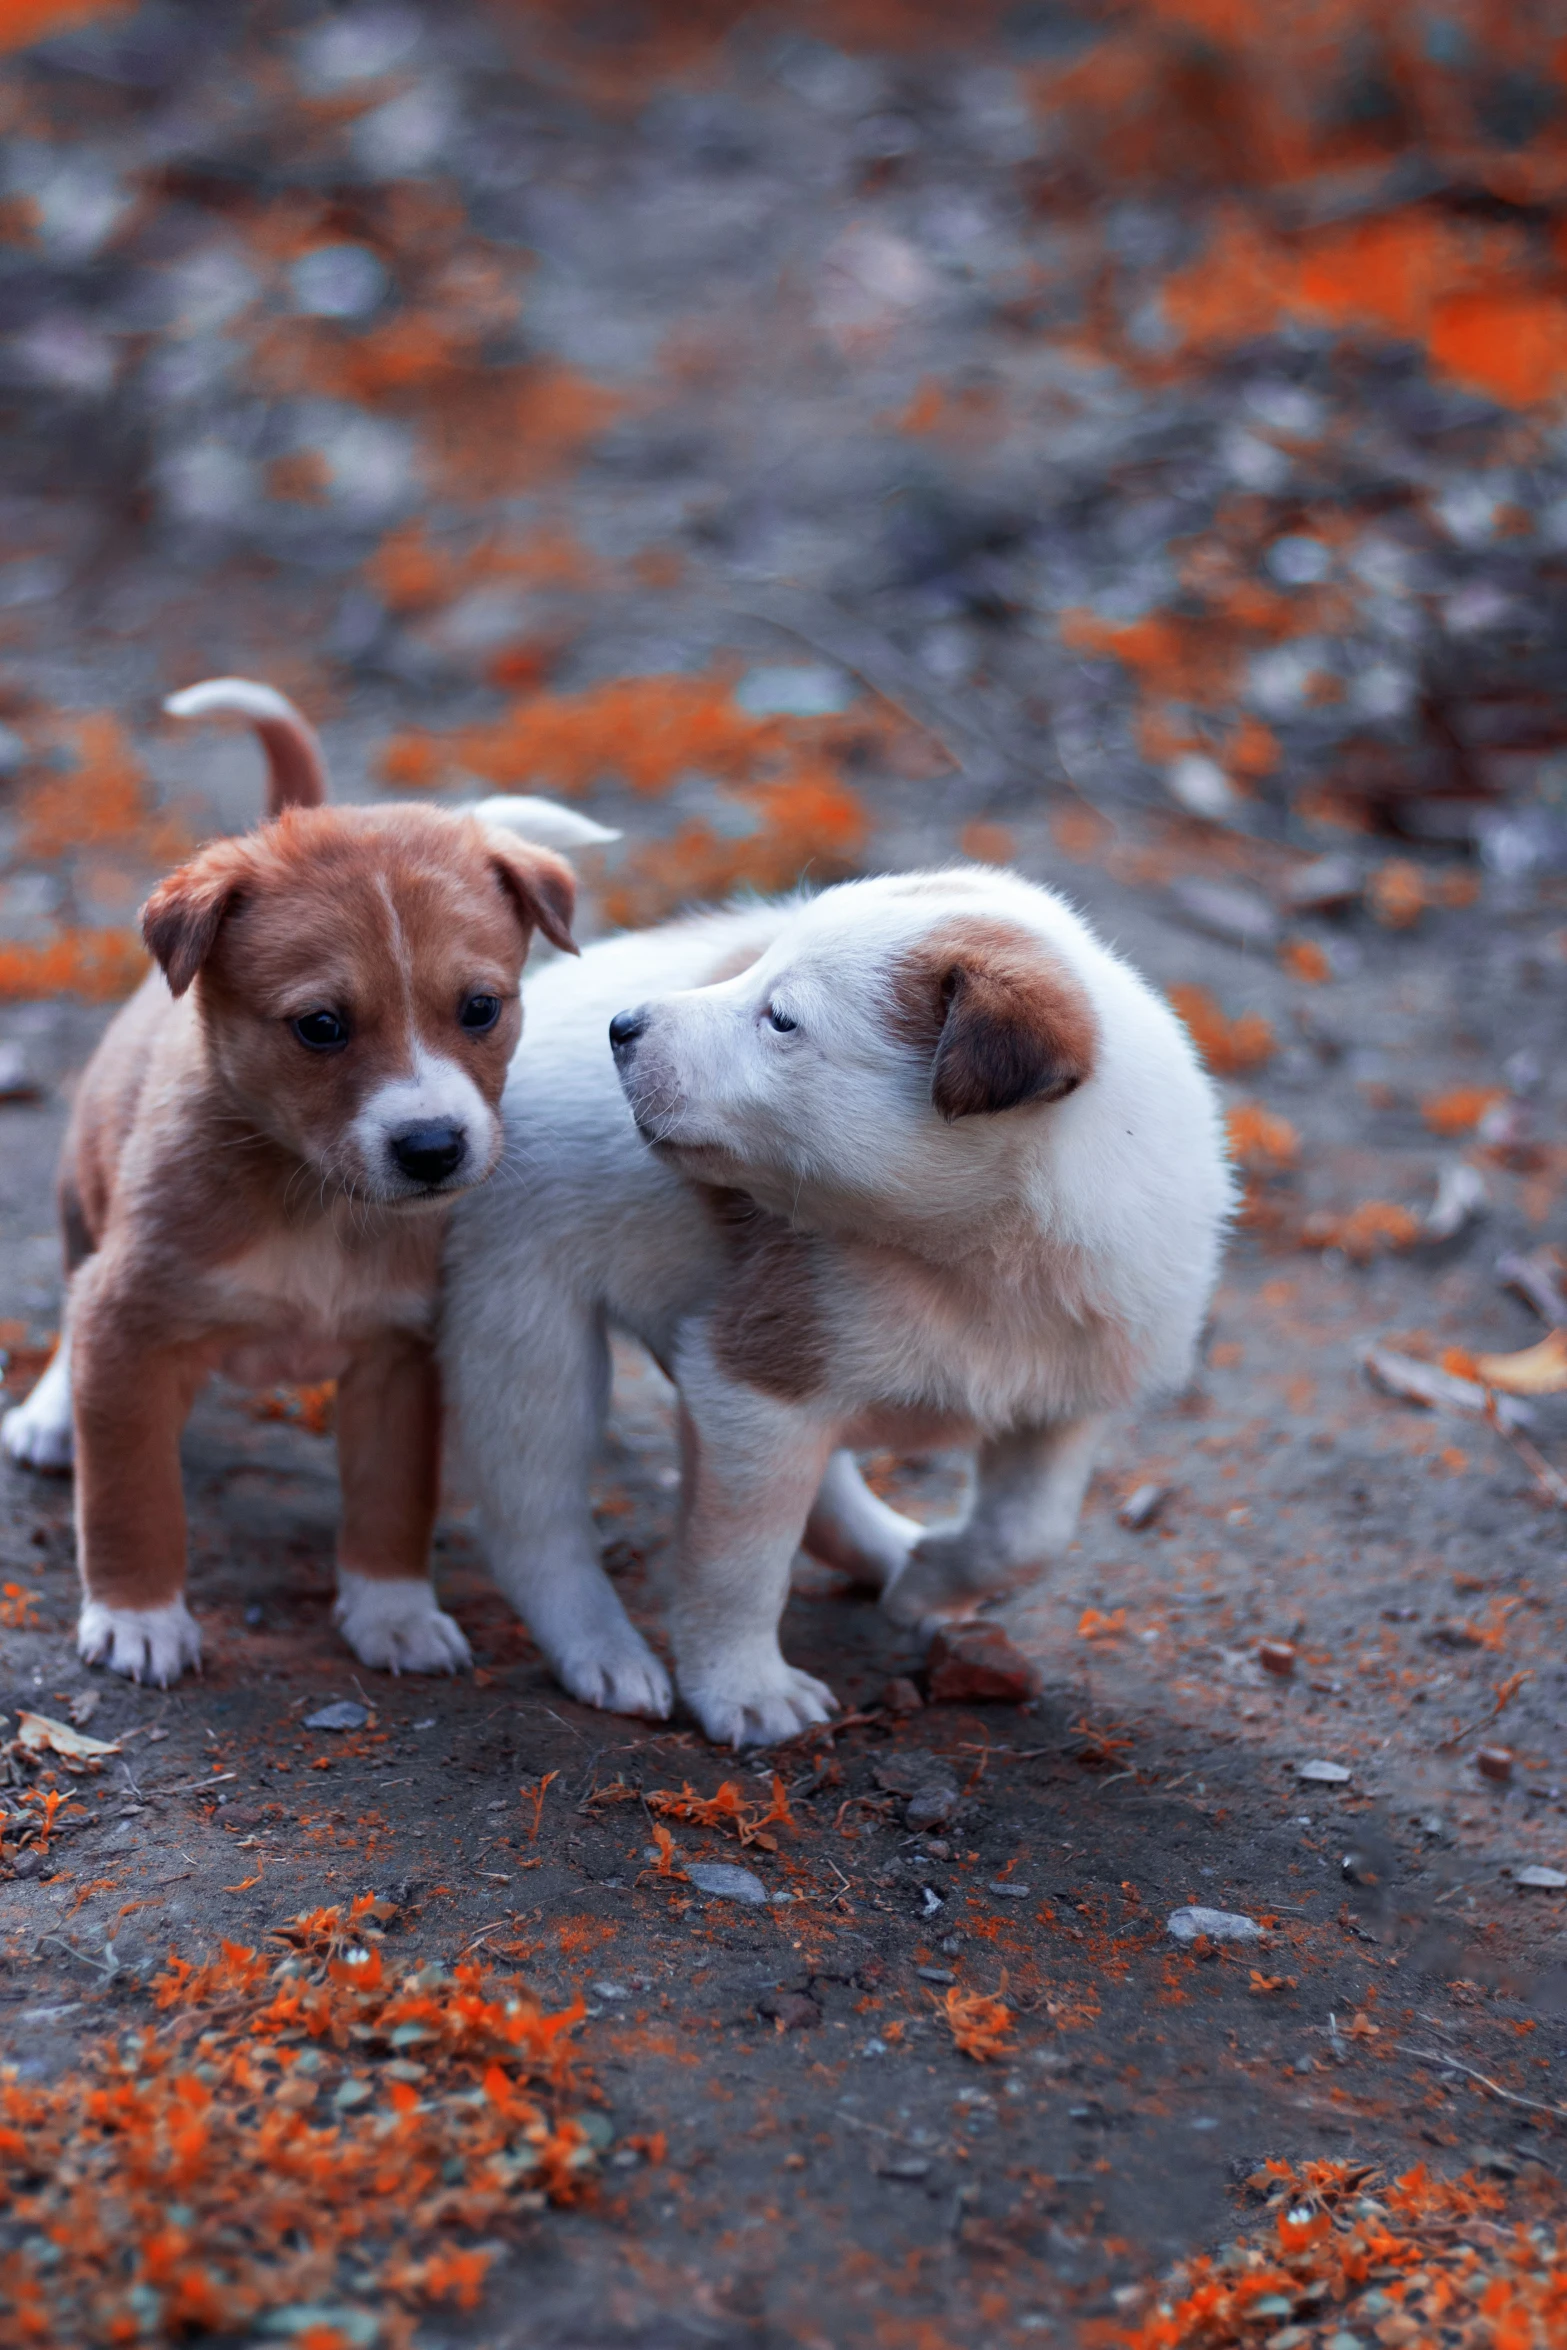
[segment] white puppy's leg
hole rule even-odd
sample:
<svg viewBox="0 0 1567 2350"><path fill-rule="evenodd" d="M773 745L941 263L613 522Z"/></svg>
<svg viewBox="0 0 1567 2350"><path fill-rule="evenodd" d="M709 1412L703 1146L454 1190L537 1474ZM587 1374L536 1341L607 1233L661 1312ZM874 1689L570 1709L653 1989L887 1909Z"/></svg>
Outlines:
<svg viewBox="0 0 1567 2350"><path fill-rule="evenodd" d="M850 1452L842 1449L833 1453L807 1521L803 1544L813 1557L849 1575L868 1590L882 1591L904 1571L911 1550L923 1532L919 1523L894 1510L871 1491Z"/></svg>
<svg viewBox="0 0 1567 2350"><path fill-rule="evenodd" d="M831 1451L831 1433L800 1408L729 1383L715 1370L703 1338L685 1350L676 1367L682 1398L683 1528L670 1621L681 1693L711 1740L736 1747L773 1743L829 1718L837 1702L827 1686L784 1661L777 1628L788 1595L790 1567Z"/></svg>
<svg viewBox="0 0 1567 2350"><path fill-rule="evenodd" d="M632 1624L601 1565L599 1536L589 1506L589 1476L603 1425L609 1386L609 1357L604 1328L569 1296L534 1283L516 1300L517 1318L494 1354L471 1342L447 1353L453 1434L463 1447L482 1514L489 1562L497 1583L519 1612L563 1686L582 1702L624 1713L666 1718L674 1700L668 1673Z"/></svg>
<svg viewBox="0 0 1567 2350"><path fill-rule="evenodd" d="M43 1374L24 1401L6 1412L0 1424L0 1445L12 1460L44 1472L63 1473L71 1467L74 1451L73 1410L68 1324L62 1330L56 1350Z"/></svg>
<svg viewBox="0 0 1567 2350"><path fill-rule="evenodd" d="M976 1488L968 1515L954 1527L924 1533L914 1547L905 1570L884 1592L882 1604L894 1621L911 1627L929 1619L969 1614L984 1599L1020 1586L1065 1549L1073 1537L1107 1416L1096 1414L1048 1428L1020 1430L984 1444L978 1456Z"/></svg>

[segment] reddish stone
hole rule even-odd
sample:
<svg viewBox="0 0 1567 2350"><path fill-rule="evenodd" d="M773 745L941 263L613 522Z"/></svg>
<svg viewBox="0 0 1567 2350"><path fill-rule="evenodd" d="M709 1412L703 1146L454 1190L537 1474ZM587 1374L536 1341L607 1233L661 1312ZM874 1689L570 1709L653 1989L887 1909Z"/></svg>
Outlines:
<svg viewBox="0 0 1567 2350"><path fill-rule="evenodd" d="M948 1626L935 1635L929 1651L928 1690L932 1703L1000 1703L1023 1704L1040 1693L1041 1681L1037 1666L1014 1645L999 1624L975 1622Z"/></svg>
<svg viewBox="0 0 1567 2350"><path fill-rule="evenodd" d="M895 1714L907 1714L922 1709L923 1701L919 1691L912 1680L901 1676L889 1680L883 1690L880 1702L884 1709Z"/></svg>
<svg viewBox="0 0 1567 2350"><path fill-rule="evenodd" d="M777 2028L784 2031L813 2028L821 2023L821 2010L813 2000L804 1994L781 1991L764 1995L758 2002L759 2013L775 2022Z"/></svg>

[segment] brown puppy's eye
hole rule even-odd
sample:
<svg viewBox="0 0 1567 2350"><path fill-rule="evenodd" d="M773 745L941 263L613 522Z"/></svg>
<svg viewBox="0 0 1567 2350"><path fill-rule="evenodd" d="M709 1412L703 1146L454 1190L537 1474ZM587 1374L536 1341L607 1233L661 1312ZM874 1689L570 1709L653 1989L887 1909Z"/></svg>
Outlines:
<svg viewBox="0 0 1567 2350"><path fill-rule="evenodd" d="M328 1052L342 1049L350 1039L346 1022L333 1012L319 1008L296 1018L291 1024L293 1032L300 1042L313 1051Z"/></svg>
<svg viewBox="0 0 1567 2350"><path fill-rule="evenodd" d="M459 1012L459 1024L470 1033L482 1033L493 1027L500 1015L501 1005L499 997L483 993L471 995L464 1000Z"/></svg>

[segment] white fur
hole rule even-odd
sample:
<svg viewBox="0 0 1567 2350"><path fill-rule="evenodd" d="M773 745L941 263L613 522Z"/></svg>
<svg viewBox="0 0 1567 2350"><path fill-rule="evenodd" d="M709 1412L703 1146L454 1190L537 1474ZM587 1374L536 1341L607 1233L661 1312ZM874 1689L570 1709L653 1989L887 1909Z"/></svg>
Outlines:
<svg viewBox="0 0 1567 2350"><path fill-rule="evenodd" d="M54 1356L25 1401L7 1411L0 1423L0 1445L12 1460L44 1472L60 1473L70 1469L74 1450L73 1411L68 1342L63 1334Z"/></svg>
<svg viewBox="0 0 1567 2350"><path fill-rule="evenodd" d="M78 1617L77 1641L79 1654L86 1664L104 1664L133 1681L166 1687L188 1667L199 1668L201 1657L200 1633L182 1597L150 1609L116 1608L85 1598Z"/></svg>
<svg viewBox="0 0 1567 2350"><path fill-rule="evenodd" d="M364 1665L392 1672L454 1673L473 1662L466 1638L455 1620L441 1610L427 1579L380 1579L340 1567L332 1619Z"/></svg>
<svg viewBox="0 0 1567 2350"><path fill-rule="evenodd" d="M469 1154L439 1189L455 1191L484 1179L499 1156L502 1127L470 1075L455 1061L416 1044L412 1071L371 1091L345 1133L346 1148L364 1170L364 1183L371 1196L388 1200L420 1196L426 1188L400 1170L391 1154L392 1138L416 1126L451 1125L467 1140Z"/></svg>
<svg viewBox="0 0 1567 2350"><path fill-rule="evenodd" d="M509 1143L501 1175L456 1210L446 1310L446 1387L478 1489L497 1577L570 1687L596 1702L639 1709L646 1651L600 1567L587 1485L608 1394L606 1323L638 1336L676 1381L698 1475L686 1492L670 1622L681 1691L710 1736L739 1744L782 1737L823 1716L831 1693L785 1665L776 1640L792 1556L809 1519L811 1547L884 1591L891 1613L923 1623L1034 1575L1071 1540L1105 1414L1143 1390L1184 1380L1212 1286L1231 1194L1215 1094L1170 1008L1055 894L989 868L848 883L807 901L734 911L610 941L539 973L503 1107ZM932 1105L930 1059L899 1039L889 995L899 961L953 918L996 920L1031 934L1086 992L1100 1032L1094 1073L1068 1098L945 1122ZM730 1258L699 1185L737 1190L827 1250L816 1302L830 1342L821 1390L795 1401L735 1381L713 1348ZM976 1496L964 1522L926 1535L868 1494L850 1455L854 1443L901 1440L907 1450L938 1440L978 1442ZM621 1084L605 1042L611 1015L645 1004L650 1016ZM736 978L708 983L751 948L758 958ZM779 1034L770 1006L798 1023Z"/></svg>
<svg viewBox="0 0 1567 2350"><path fill-rule="evenodd" d="M274 720L298 727L305 724L295 706L276 689L258 681L236 677L214 677L168 695L162 707L170 716L193 719L213 713L233 713L257 720Z"/></svg>
<svg viewBox="0 0 1567 2350"><path fill-rule="evenodd" d="M486 826L522 837L535 844L559 851L606 844L621 838L620 832L550 800L528 795L493 795L474 805L471 811Z"/></svg>

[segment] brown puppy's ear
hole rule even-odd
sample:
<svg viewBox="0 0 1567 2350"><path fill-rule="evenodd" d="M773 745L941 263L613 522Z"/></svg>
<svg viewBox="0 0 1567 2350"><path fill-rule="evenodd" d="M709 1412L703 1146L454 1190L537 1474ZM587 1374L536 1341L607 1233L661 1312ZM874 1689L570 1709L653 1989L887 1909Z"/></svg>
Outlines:
<svg viewBox="0 0 1567 2350"><path fill-rule="evenodd" d="M237 844L219 843L159 883L142 909L141 926L145 944L163 970L173 996L183 996L212 953L224 919L239 901L247 866Z"/></svg>
<svg viewBox="0 0 1567 2350"><path fill-rule="evenodd" d="M574 955L580 952L571 932L576 896L575 876L566 861L551 851L522 840L509 840L490 832L487 843L494 869L517 909L526 930L537 927L554 946Z"/></svg>
<svg viewBox="0 0 1567 2350"><path fill-rule="evenodd" d="M1002 923L965 921L949 924L925 941L900 976L897 992L901 1026L913 1042L921 1025L927 1050L935 1034L930 1086L933 1105L948 1122L972 1115L997 1113L1026 1103L1055 1101L1074 1091L1092 1072L1098 1039L1097 1023L1085 990L1063 962L1023 929Z"/></svg>

